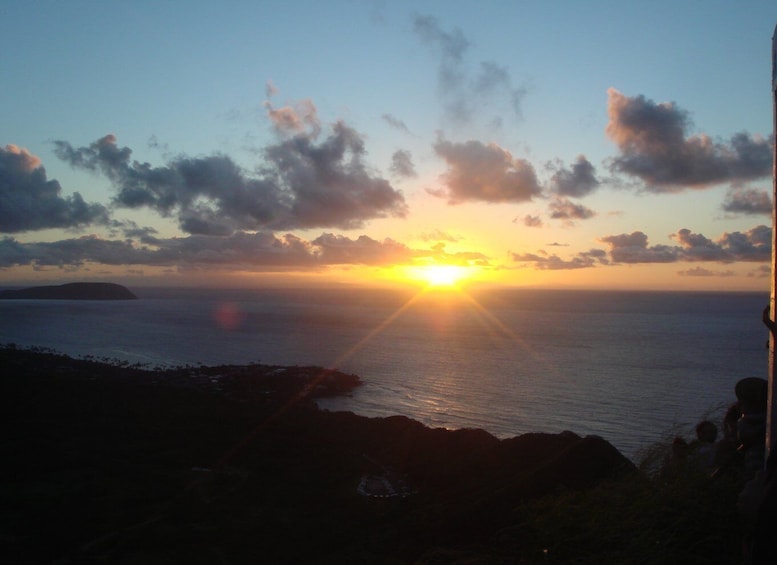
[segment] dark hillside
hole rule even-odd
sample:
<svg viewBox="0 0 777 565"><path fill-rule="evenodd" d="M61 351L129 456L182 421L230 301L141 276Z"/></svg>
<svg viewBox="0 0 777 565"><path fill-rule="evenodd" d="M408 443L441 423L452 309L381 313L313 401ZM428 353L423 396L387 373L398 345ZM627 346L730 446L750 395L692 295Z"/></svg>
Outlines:
<svg viewBox="0 0 777 565"><path fill-rule="evenodd" d="M633 491L649 489L632 464L603 439L572 434L526 434L502 441L481 430L433 430L405 417L373 418L317 410L312 397L346 393L360 382L356 376L310 367L201 367L152 372L7 347L0 350L0 409L6 421L0 477L0 560L9 563L258 563L336 562L341 563L541 563L552 531L554 553L568 535L576 552L599 547L598 531L618 537L626 549L633 541L618 528L614 535L604 530L609 495L624 488L611 485L634 485L625 504L644 504L654 496L632 497ZM602 504L593 523L578 515L583 502L574 502L561 516L578 514L575 524L555 518L556 528L537 526L557 506L551 501L595 492ZM660 516L661 508L643 509L647 520L656 518L661 527L676 515ZM671 531L670 539L682 538L682 532ZM608 520L628 524L622 515ZM650 538L650 549L663 541Z"/></svg>

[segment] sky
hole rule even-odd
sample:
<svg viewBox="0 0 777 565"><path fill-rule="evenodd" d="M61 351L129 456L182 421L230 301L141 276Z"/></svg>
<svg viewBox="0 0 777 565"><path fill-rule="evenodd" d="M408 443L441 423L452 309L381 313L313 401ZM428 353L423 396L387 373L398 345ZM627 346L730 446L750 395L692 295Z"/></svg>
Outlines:
<svg viewBox="0 0 777 565"><path fill-rule="evenodd" d="M773 1L656 0L646 1L244 1L72 1L2 2L0 16L0 286L107 280L137 286L379 285L434 282L552 288L765 291L770 285L773 140L771 53L777 10Z"/></svg>

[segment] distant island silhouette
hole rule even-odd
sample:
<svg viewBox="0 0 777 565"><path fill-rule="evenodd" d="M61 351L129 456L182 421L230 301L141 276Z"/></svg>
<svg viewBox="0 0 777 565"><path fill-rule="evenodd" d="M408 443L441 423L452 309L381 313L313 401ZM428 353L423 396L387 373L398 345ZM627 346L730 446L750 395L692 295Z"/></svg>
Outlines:
<svg viewBox="0 0 777 565"><path fill-rule="evenodd" d="M135 300L139 298L125 287L116 283L93 282L77 282L51 286L41 286L15 290L6 290L0 291L0 299L55 299L78 300Z"/></svg>

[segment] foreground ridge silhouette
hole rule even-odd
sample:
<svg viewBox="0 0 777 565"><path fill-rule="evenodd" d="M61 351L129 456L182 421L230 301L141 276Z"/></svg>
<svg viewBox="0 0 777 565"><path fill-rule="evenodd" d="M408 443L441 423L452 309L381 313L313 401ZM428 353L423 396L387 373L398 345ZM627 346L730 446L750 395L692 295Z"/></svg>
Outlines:
<svg viewBox="0 0 777 565"><path fill-rule="evenodd" d="M195 367L155 370L75 359L49 352L23 350L8 346L0 349L1 408L9 421L4 452L1 557L6 562L107 562L140 563L164 560L196 562L453 562L466 559L489 563L542 562L549 547L535 529L537 510L532 506L550 497L617 492L616 484L643 485L635 466L604 439L567 433L530 433L501 441L485 431L431 429L407 417L367 418L348 413L317 410L314 398L330 394L347 394L360 383L358 377L313 367L241 366ZM553 543L583 548L571 529ZM554 545L550 555L562 555Z"/></svg>

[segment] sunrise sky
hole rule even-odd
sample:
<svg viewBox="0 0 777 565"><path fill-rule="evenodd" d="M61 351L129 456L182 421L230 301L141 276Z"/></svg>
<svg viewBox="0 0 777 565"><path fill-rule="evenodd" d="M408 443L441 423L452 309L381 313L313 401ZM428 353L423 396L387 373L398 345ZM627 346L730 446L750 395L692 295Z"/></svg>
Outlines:
<svg viewBox="0 0 777 565"><path fill-rule="evenodd" d="M465 276L472 283L544 287L769 290L772 172L771 40L777 18L775 1L383 1L293 1L3 2L0 15L0 285L13 286L83 280L108 280L133 285L390 284L423 277L430 264L459 267L435 276Z"/></svg>

